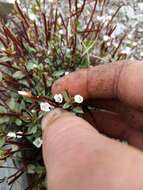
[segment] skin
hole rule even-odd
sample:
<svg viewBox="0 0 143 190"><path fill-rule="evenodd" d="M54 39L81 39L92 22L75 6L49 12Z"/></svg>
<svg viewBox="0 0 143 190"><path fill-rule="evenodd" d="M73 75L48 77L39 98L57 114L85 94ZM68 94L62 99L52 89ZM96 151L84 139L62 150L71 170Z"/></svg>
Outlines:
<svg viewBox="0 0 143 190"><path fill-rule="evenodd" d="M138 190L143 189L143 152L142 154L143 146L143 88L141 87L143 82L143 62L133 61L125 61L112 64L95 66L89 69L85 69L74 72L67 76L66 76L55 82L52 89L53 94L61 93L65 90L67 90L71 96L78 94L82 95L87 103L99 109L91 114L95 117L94 121L89 114L84 115L85 120L78 117L68 112L57 109L47 115L42 121L43 131L43 155L48 177L48 189L53 190L85 190L89 189L112 190L120 190L124 189L131 190ZM127 140L129 145L124 144L114 139Z"/></svg>

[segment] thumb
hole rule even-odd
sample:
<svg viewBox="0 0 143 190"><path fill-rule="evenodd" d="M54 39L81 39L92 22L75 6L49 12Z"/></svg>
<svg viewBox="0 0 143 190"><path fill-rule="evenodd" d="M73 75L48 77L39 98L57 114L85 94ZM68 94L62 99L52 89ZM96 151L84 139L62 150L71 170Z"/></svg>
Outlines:
<svg viewBox="0 0 143 190"><path fill-rule="evenodd" d="M100 136L97 132L89 123L69 112L59 109L55 109L55 110L51 112L46 115L42 122L43 132L43 156L46 168L48 171L48 186L59 184L61 184L62 178L62 176L65 177L65 173L74 173L80 163L80 168L85 168L83 166L87 157L88 153L93 151L92 148L96 137L96 139L100 138ZM89 158L88 161L89 163L91 158ZM60 189L59 187L56 189ZM50 189L54 189L56 188L52 188ZM66 180L65 178L64 181Z"/></svg>
<svg viewBox="0 0 143 190"><path fill-rule="evenodd" d="M64 111L60 109L56 109L51 112L44 118L42 123L43 129L43 156L47 172L48 182L48 189L55 190L78 190L85 190L89 189L94 190L97 186L99 190L100 189L104 190L108 189L112 190L123 189L143 189L142 179L143 171L143 154L139 151L113 140L107 138L100 134L87 122L71 113ZM135 180L137 175L139 180ZM131 181L131 183L127 182Z"/></svg>

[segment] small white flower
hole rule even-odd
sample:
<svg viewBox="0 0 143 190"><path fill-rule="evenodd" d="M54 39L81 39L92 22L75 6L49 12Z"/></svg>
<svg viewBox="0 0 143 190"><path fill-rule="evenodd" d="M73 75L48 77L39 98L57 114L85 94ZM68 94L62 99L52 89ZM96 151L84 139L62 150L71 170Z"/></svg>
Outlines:
<svg viewBox="0 0 143 190"><path fill-rule="evenodd" d="M55 102L60 103L64 102L63 101L63 95L61 94L55 94L54 97Z"/></svg>
<svg viewBox="0 0 143 190"><path fill-rule="evenodd" d="M103 41L106 42L111 39L110 38L108 35L104 35L103 37Z"/></svg>
<svg viewBox="0 0 143 190"><path fill-rule="evenodd" d="M33 142L34 145L38 148L40 148L41 147L43 142L41 138L39 137L40 138L36 138Z"/></svg>
<svg viewBox="0 0 143 190"><path fill-rule="evenodd" d="M16 136L18 139L22 138L23 132L22 131L18 131L16 134Z"/></svg>
<svg viewBox="0 0 143 190"><path fill-rule="evenodd" d="M18 91L18 94L26 97L31 97L32 95L32 94L29 90L28 92L24 91Z"/></svg>
<svg viewBox="0 0 143 190"><path fill-rule="evenodd" d="M14 132L9 132L7 135L7 137L14 138L16 138L16 133Z"/></svg>
<svg viewBox="0 0 143 190"><path fill-rule="evenodd" d="M67 71L66 70L65 75L69 75L69 72Z"/></svg>
<svg viewBox="0 0 143 190"><path fill-rule="evenodd" d="M51 106L48 102L42 102L41 101L40 106L41 111L49 112L55 107Z"/></svg>
<svg viewBox="0 0 143 190"><path fill-rule="evenodd" d="M74 97L74 101L77 103L79 103L79 104L83 102L83 97L79 95L75 95Z"/></svg>

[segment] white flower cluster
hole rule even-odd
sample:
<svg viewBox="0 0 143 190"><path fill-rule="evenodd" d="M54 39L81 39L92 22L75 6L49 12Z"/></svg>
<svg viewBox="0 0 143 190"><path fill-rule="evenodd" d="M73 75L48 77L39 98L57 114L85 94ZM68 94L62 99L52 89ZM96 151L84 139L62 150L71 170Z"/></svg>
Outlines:
<svg viewBox="0 0 143 190"><path fill-rule="evenodd" d="M61 94L55 94L54 97L55 102L60 103L64 102L63 101L63 95ZM80 95L75 95L74 97L74 101L75 103L79 103L79 104L83 102L83 97Z"/></svg>
<svg viewBox="0 0 143 190"><path fill-rule="evenodd" d="M7 135L7 137L12 138L20 138L18 139L22 138L22 136L23 132L19 131L17 133L13 132L9 132Z"/></svg>
<svg viewBox="0 0 143 190"><path fill-rule="evenodd" d="M47 102L42 102L41 101L40 106L41 111L50 112L53 108L54 110L54 106L51 105ZM60 103L62 103L64 98L63 99L63 95L61 94L55 94L54 97L55 102ZM83 98L81 95L75 95L74 98L74 102L80 104L82 103L84 99Z"/></svg>

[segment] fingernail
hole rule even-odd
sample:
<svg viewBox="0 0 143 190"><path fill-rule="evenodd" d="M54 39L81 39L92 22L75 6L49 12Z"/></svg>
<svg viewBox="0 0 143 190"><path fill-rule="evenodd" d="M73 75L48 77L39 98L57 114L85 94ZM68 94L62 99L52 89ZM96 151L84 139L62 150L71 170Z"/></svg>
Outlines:
<svg viewBox="0 0 143 190"><path fill-rule="evenodd" d="M57 108L53 110L46 115L42 120L42 130L43 130L48 127L56 120L60 117L62 116L65 111L62 109Z"/></svg>

